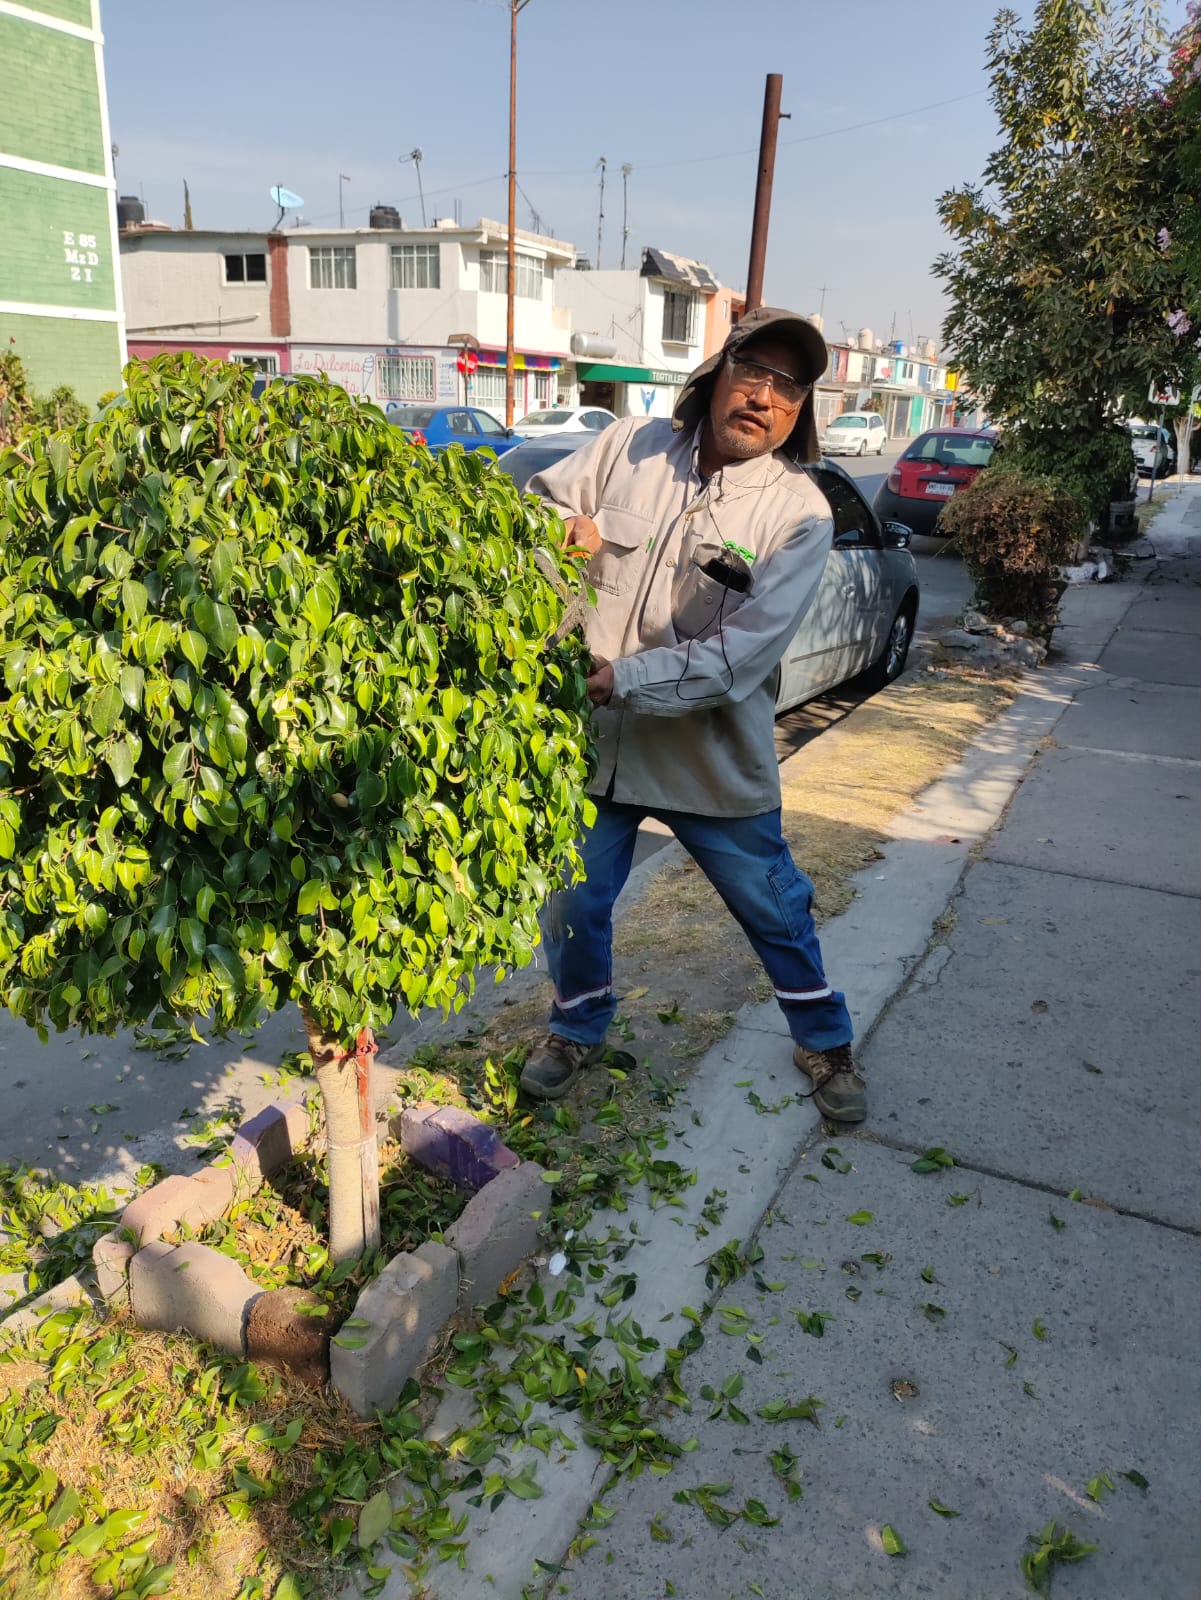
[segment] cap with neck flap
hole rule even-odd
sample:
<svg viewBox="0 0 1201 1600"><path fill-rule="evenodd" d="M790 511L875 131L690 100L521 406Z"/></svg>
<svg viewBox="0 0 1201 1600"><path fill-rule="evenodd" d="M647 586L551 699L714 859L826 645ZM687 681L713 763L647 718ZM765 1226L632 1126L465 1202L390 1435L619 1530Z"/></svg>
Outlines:
<svg viewBox="0 0 1201 1600"><path fill-rule="evenodd" d="M814 384L827 369L828 353L824 339L814 324L798 314L777 308L760 307L745 314L732 330L721 349L693 371L681 391L673 411L673 428L677 431L692 428L707 415L714 385L723 361L756 337L768 336L792 345L800 359L798 378L805 383ZM809 393L801 406L795 426L782 447L802 462L815 462L819 455L813 393Z"/></svg>

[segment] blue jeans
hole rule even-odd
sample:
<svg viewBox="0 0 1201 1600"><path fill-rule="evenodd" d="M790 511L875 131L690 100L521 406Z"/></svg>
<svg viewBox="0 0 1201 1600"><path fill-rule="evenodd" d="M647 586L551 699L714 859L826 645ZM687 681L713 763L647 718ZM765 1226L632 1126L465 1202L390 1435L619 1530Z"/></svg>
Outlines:
<svg viewBox="0 0 1201 1600"><path fill-rule="evenodd" d="M794 863L782 836L779 810L748 818L713 818L675 811L653 810L597 798L597 822L580 843L586 878L575 886L553 892L539 919L556 994L549 1025L556 1034L582 1044L600 1043L618 1007L612 986L612 910L630 871L639 824L649 815L668 826L712 883L762 961L795 1042L816 1051L851 1042L853 1030L844 996L827 983L812 914L813 885Z"/></svg>

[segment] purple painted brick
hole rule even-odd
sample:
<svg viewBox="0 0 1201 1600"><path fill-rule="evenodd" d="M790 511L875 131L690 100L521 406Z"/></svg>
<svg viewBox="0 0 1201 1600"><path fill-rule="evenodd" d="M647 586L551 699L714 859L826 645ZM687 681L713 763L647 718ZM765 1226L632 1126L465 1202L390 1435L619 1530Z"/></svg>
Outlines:
<svg viewBox="0 0 1201 1600"><path fill-rule="evenodd" d="M450 1178L462 1188L476 1192L503 1171L518 1166L519 1159L500 1139L495 1128L457 1107L422 1106L402 1112L399 1131L402 1147L409 1156L430 1170Z"/></svg>
<svg viewBox="0 0 1201 1600"><path fill-rule="evenodd" d="M252 1178L256 1171L262 1178L270 1178L287 1166L296 1151L304 1145L308 1127L307 1113L302 1106L294 1105L286 1107L272 1104L240 1126L230 1147L229 1154L233 1166Z"/></svg>

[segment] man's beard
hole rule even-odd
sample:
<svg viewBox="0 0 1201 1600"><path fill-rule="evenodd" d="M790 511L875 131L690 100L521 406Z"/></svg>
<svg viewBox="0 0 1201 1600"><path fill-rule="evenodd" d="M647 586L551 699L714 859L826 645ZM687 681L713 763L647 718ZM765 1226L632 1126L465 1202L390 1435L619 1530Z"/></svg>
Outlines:
<svg viewBox="0 0 1201 1600"><path fill-rule="evenodd" d="M749 460L770 452L773 447L768 434L762 434L757 437L754 432L734 428L731 424L724 422L713 427L715 441L722 453L730 457Z"/></svg>

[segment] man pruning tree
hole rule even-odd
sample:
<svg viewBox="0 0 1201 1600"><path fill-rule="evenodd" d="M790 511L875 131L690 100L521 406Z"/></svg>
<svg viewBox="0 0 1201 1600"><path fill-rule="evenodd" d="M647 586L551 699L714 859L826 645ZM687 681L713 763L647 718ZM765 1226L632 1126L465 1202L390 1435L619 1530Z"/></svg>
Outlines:
<svg viewBox="0 0 1201 1600"><path fill-rule="evenodd" d="M831 1120L854 1123L866 1117L866 1093L851 1048L853 1029L844 998L827 982L812 914L813 886L793 862L781 830L781 793L773 740L777 667L817 591L832 540L830 508L801 465L818 457L811 387L827 366L826 344L812 323L787 311L760 308L743 317L719 353L698 367L682 390L672 419L626 420L533 479L529 487L562 513L570 542L589 552L588 579L597 596L586 623L599 763L591 788L598 818L581 844L585 881L553 893L540 920L555 992L548 1035L526 1060L521 1085L534 1098L558 1099L599 1055L617 1004L612 985L612 910L631 867L638 827L648 815L667 825L710 879L763 962L795 1042L794 1059L811 1080L814 1103Z"/></svg>

